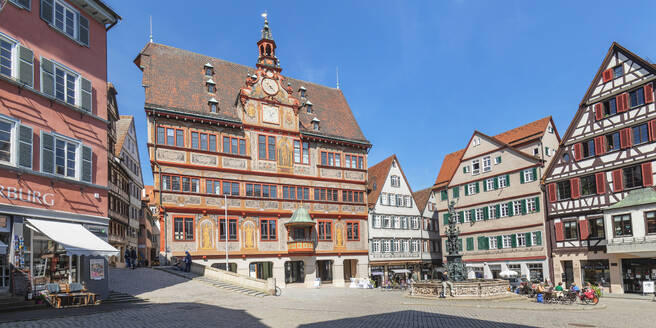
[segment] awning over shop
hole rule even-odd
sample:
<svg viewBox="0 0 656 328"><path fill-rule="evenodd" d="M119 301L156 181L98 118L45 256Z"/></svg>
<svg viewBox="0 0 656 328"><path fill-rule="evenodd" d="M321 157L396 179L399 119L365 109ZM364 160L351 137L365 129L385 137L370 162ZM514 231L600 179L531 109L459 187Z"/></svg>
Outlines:
<svg viewBox="0 0 656 328"><path fill-rule="evenodd" d="M1 255L7 254L7 245L5 244L1 241L0 242L0 254L3 254Z"/></svg>
<svg viewBox="0 0 656 328"><path fill-rule="evenodd" d="M66 251L66 255L101 256L115 256L119 255L119 251L89 231L80 224L36 219L27 219L28 226L33 229L40 232L61 245Z"/></svg>

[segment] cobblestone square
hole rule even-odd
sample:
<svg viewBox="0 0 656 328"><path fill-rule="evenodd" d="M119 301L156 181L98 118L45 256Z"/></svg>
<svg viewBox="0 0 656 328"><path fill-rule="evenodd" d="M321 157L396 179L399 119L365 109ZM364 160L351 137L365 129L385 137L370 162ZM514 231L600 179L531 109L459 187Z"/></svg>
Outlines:
<svg viewBox="0 0 656 328"><path fill-rule="evenodd" d="M523 298L492 301L437 300L410 298L402 292L325 287L318 289L310 289L294 287L284 288L281 297L256 298L221 290L196 281L192 281L157 270L140 268L136 270L114 269L110 275L110 284L114 290L129 293L148 300L142 304L129 304L119 307L100 306L88 312L60 317L66 313L52 310L38 320L31 320L31 312L22 312L21 321L0 323L0 328L9 327L285 327L652 327L656 318L655 305L652 301L603 298L598 306L557 306L538 304Z"/></svg>

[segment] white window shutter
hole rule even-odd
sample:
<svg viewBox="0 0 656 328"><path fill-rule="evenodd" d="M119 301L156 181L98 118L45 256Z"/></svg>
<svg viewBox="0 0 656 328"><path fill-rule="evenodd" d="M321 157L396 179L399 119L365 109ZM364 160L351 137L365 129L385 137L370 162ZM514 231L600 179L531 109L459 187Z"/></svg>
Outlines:
<svg viewBox="0 0 656 328"><path fill-rule="evenodd" d="M40 15L43 20L47 22L51 25L53 24L53 9L54 7L53 0L41 0L40 3Z"/></svg>
<svg viewBox="0 0 656 328"><path fill-rule="evenodd" d="M92 85L90 81L82 77L81 78L81 89L80 93L81 99L81 108L88 112L92 112Z"/></svg>
<svg viewBox="0 0 656 328"><path fill-rule="evenodd" d="M41 91L47 95L54 97L54 64L52 61L42 57L41 60Z"/></svg>

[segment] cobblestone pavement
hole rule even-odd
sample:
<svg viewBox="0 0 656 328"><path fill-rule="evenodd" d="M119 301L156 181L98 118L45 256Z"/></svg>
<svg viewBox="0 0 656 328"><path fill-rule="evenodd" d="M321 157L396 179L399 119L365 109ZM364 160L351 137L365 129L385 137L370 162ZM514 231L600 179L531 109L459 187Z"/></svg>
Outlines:
<svg viewBox="0 0 656 328"><path fill-rule="evenodd" d="M555 306L533 303L523 298L492 301L439 300L410 298L400 292L324 287L320 289L308 289L297 287L284 288L281 297L256 298L222 290L156 270L142 268L135 270L111 270L110 275L110 287L116 291L125 292L150 300L148 304L121 308L104 313L102 305L97 311L89 314L43 320L31 320L0 324L0 328L7 327L228 327L534 327L652 327L656 319L656 303L650 301L603 298L598 306ZM25 318L29 320L29 312L25 312Z"/></svg>

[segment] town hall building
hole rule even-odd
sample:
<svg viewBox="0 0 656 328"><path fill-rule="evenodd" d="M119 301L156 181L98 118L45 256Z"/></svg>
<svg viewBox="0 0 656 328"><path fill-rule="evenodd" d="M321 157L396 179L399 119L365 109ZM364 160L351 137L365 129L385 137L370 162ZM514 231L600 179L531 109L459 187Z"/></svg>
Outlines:
<svg viewBox="0 0 656 328"><path fill-rule="evenodd" d="M283 76L276 52L276 45L266 19L261 37L257 44L257 61L254 68L160 44L149 42L133 61L142 71L148 127L148 149L154 176L154 198L159 207L161 248L162 255L181 257L188 250L195 262L226 269L226 244L229 260L228 270L262 279L275 278L278 286L289 284L313 285L316 279L342 287L352 278L363 278L368 276L368 238L366 195L367 155L371 145L362 132L341 90Z"/></svg>

